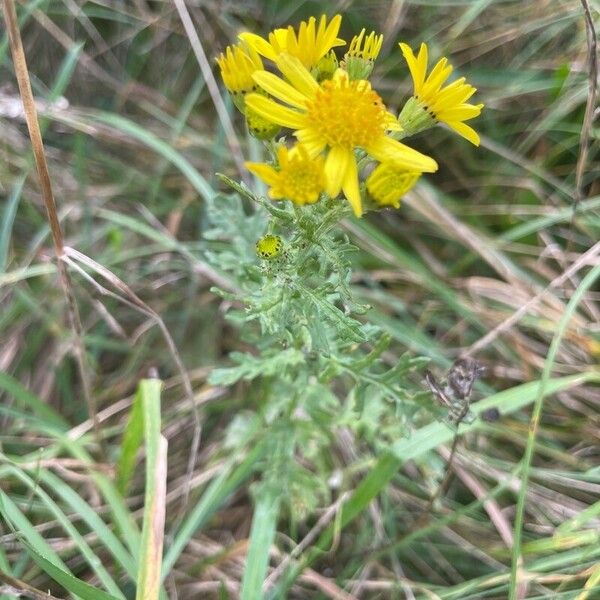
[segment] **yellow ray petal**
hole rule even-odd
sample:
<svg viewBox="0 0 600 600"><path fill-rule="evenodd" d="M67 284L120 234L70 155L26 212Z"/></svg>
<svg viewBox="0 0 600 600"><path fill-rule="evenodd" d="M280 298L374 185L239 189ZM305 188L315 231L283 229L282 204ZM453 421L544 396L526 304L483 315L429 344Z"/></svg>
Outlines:
<svg viewBox="0 0 600 600"><path fill-rule="evenodd" d="M331 48L345 45L346 43L343 39L337 38L341 24L342 18L340 14L336 14L332 19L325 29L326 17L323 15L320 20L317 35L317 40L322 35L322 40L319 49L324 55Z"/></svg>
<svg viewBox="0 0 600 600"><path fill-rule="evenodd" d="M276 64L282 73L296 89L308 98L313 98L319 88L319 85L299 59L286 53L284 53L277 57Z"/></svg>
<svg viewBox="0 0 600 600"><path fill-rule="evenodd" d="M424 94L437 93L454 69L451 65L447 65L447 59L442 57L438 62L427 78L423 93Z"/></svg>
<svg viewBox="0 0 600 600"><path fill-rule="evenodd" d="M354 158L352 151L341 146L337 146L330 149L325 162L326 190L328 194L331 198L335 198L339 193L343 184L349 164Z"/></svg>
<svg viewBox="0 0 600 600"><path fill-rule="evenodd" d="M355 216L360 217L362 216L362 206L358 180L358 175L357 164L354 156L352 156L348 163L347 169L342 184L342 189L345 196L353 209Z"/></svg>
<svg viewBox="0 0 600 600"><path fill-rule="evenodd" d="M278 174L276 170L271 166L263 163L245 162L245 167L251 172L257 176L270 186L276 184L278 180Z"/></svg>
<svg viewBox="0 0 600 600"><path fill-rule="evenodd" d="M415 82L415 90L418 83L420 89L424 85L425 79L428 63L428 48L425 43L421 43L416 61L417 68L419 76Z"/></svg>
<svg viewBox="0 0 600 600"><path fill-rule="evenodd" d="M477 89L472 86L467 85L463 85L452 89L450 85L439 92L434 103L433 104L437 106L457 106L463 103L471 97Z"/></svg>
<svg viewBox="0 0 600 600"><path fill-rule="evenodd" d="M471 119L479 115L481 111L482 106L478 106L465 104L453 108L441 111L440 119L447 122L454 121L463 121Z"/></svg>
<svg viewBox="0 0 600 600"><path fill-rule="evenodd" d="M381 162L393 162L407 169L422 172L435 172L438 168L436 161L429 157L403 144L398 141L386 136L381 138L375 143L366 149L369 154Z"/></svg>
<svg viewBox="0 0 600 600"><path fill-rule="evenodd" d="M258 115L271 122L293 129L303 128L306 124L304 115L296 111L281 105L268 98L261 95L252 93L247 96L245 102L246 106L255 111Z"/></svg>
<svg viewBox="0 0 600 600"><path fill-rule="evenodd" d="M406 61L414 83L415 91L419 88L424 80L424 72L420 73L417 63L417 60L412 50L408 45L404 43L400 43L399 46L404 56ZM421 83L420 85L418 84L419 80Z"/></svg>
<svg viewBox="0 0 600 600"><path fill-rule="evenodd" d="M298 108L305 108L306 104L306 97L289 84L284 81L279 77L267 71L258 71L252 74L253 80L264 90L274 97Z"/></svg>
<svg viewBox="0 0 600 600"><path fill-rule="evenodd" d="M239 39L247 43L251 47L255 49L259 54L271 60L275 60L276 54L271 44L258 35L248 32L243 32L238 35L238 39Z"/></svg>
<svg viewBox="0 0 600 600"><path fill-rule="evenodd" d="M307 128L296 131L294 135L306 150L311 158L315 158L326 148L326 141L320 133L311 128Z"/></svg>
<svg viewBox="0 0 600 600"><path fill-rule="evenodd" d="M472 128L464 123L456 121L451 122L447 122L447 125L455 131L460 135L478 147L480 144L480 138L476 131Z"/></svg>

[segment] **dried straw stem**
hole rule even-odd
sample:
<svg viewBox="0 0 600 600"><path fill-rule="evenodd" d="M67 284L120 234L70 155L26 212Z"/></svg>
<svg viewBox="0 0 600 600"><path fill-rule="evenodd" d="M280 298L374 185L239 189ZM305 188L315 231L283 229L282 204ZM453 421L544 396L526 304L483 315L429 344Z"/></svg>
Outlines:
<svg viewBox="0 0 600 600"><path fill-rule="evenodd" d="M37 113L32 92L28 69L18 24L14 0L4 0L3 5L5 20L17 79L39 179L41 194L46 210L54 245L60 281L66 300L69 325L74 335L74 351L82 384L83 392L90 416L93 420L97 443L101 446L101 440L95 400L91 392L91 386L87 370L85 350L83 345L81 320L69 275L63 259L64 253L64 245L62 232L56 209Z"/></svg>

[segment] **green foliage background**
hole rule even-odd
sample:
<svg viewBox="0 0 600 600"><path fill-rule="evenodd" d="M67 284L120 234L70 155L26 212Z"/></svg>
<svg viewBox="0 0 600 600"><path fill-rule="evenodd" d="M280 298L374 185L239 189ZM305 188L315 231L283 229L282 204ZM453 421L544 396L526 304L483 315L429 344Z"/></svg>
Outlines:
<svg viewBox="0 0 600 600"><path fill-rule="evenodd" d="M600 355L598 288L594 282L600 234L597 125L583 122L590 87L583 8L579 0L328 3L296 2L190 3L188 7L209 62L244 28L260 33L325 11L344 14L343 38L365 28L383 32L386 40L372 80L393 109L401 106L412 90L397 42L428 42L432 58L445 55L474 86L486 108L474 125L483 138L479 149L439 127L410 141L441 164L439 173L425 177L400 207L330 228L325 220L343 205L298 211L280 204L269 208L235 192L216 172L244 182L255 195L263 191L247 174L238 172L175 5L168 3L75 3L64 0L37 0L19 4L22 33L45 135L47 157L67 243L109 269L162 317L186 366L202 424L201 444L188 496L187 467L195 423L172 353L149 315L104 294L75 270L72 275L83 321L94 394L100 406L104 456L94 440L75 365L65 311L4 31L0 43L0 572L57 596L133 598L141 553L145 477L142 462L138 383L154 368L162 380L162 433L168 441L167 512L162 595L170 597L260 597L267 573L266 597L317 598L594 598L599 592L598 359ZM501 420L464 427L449 491L430 508L429 500L443 480L453 431L438 420L421 380L426 363L439 374L469 348L489 369L476 391L480 409L499 407ZM253 244L266 230L270 210L282 230L286 256L268 265L256 257ZM245 159L260 159L261 145L246 135L237 111L227 104ZM572 214L584 128L592 134L576 215ZM523 462L527 447L532 403L540 414L533 459ZM520 492L525 506L522 545L514 549L515 514ZM529 302L531 307L510 327L484 337ZM289 335L289 325L306 327L305 345ZM315 260L330 281L313 285ZM307 248L295 234L300 230L315 243ZM341 332L339 346L327 346L333 332ZM571 298L572 318L561 321ZM522 567L519 588L513 576Z"/></svg>

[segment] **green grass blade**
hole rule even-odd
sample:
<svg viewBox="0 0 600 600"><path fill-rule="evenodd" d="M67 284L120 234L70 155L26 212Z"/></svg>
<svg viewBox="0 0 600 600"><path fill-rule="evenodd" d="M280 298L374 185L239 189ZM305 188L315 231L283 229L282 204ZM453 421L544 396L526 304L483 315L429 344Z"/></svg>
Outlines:
<svg viewBox="0 0 600 600"><path fill-rule="evenodd" d="M133 137L147 146L168 160L184 174L200 196L206 199L212 198L216 193L209 184L188 160L182 155L158 137L145 128L138 125L132 121L115 114L96 112L91 115L91 120L103 123L111 126Z"/></svg>
<svg viewBox="0 0 600 600"><path fill-rule="evenodd" d="M587 273L571 297L558 325L550 346L546 359L535 401L534 407L528 432L527 443L522 463L521 485L519 492L514 523L514 537L511 566L511 575L509 593L509 600L516 600L518 585L518 569L521 559L521 545L527 489L538 429L543 407L543 401L551 384L550 377L559 348L569 323L584 295L600 275L600 264L597 265Z"/></svg>
<svg viewBox="0 0 600 600"><path fill-rule="evenodd" d="M600 563L598 563L584 585L584 591L577 596L575 600L588 600L590 597L590 593L594 591L599 591L600 587Z"/></svg>
<svg viewBox="0 0 600 600"><path fill-rule="evenodd" d="M46 556L56 566L68 572L68 569L59 556L43 538L27 518L7 494L0 489L0 514L5 522L16 532L24 543L27 543L27 547L32 549L40 554ZM3 478L8 470L6 467L0 468L0 474Z"/></svg>
<svg viewBox="0 0 600 600"><path fill-rule="evenodd" d="M13 186L12 190L9 196L2 215L2 221L0 224L0 273L5 273L8 262L8 254L13 225L26 177L22 176Z"/></svg>
<svg viewBox="0 0 600 600"><path fill-rule="evenodd" d="M27 548L36 563L53 579L67 590L83 600L117 600L125 597L121 595L116 597L96 588L77 578L71 574L61 569L31 548Z"/></svg>
<svg viewBox="0 0 600 600"><path fill-rule="evenodd" d="M248 551L242 583L241 600L254 600L262 597L262 587L265 579L271 547L275 536L281 496L280 491L269 486L259 499L254 510Z"/></svg>
<svg viewBox="0 0 600 600"><path fill-rule="evenodd" d="M432 450L441 444L450 442L454 436L454 431L444 424L435 422L420 429L408 438L400 440L393 445L388 452L383 454L359 485L343 508L340 522L342 527L346 525L356 518L387 485L401 466L408 460L415 459ZM540 386L540 381L533 381L495 394L475 404L472 409L478 414L494 406L504 415L518 410L531 403L536 399ZM299 574L329 547L334 533L334 526L330 526L324 532L300 565L292 568L269 597L277 597L296 579ZM548 395L591 381L600 381L600 372L591 371L578 374L549 380L543 392ZM461 425L461 433L477 430L487 425L478 419L471 424Z"/></svg>
<svg viewBox="0 0 600 600"><path fill-rule="evenodd" d="M54 265L41 264L39 265L33 265L33 266L6 272L4 273L0 273L0 288L4 286L11 285L30 278L53 274L57 271Z"/></svg>
<svg viewBox="0 0 600 600"><path fill-rule="evenodd" d="M101 582L109 592L119 598L125 599L117 584L108 572L84 538L68 517L53 499L41 487L38 483L17 467L11 465L7 465L6 470L11 473L18 479L30 488L30 489L42 502L49 512L54 516L76 546L80 554L85 560Z"/></svg>
<svg viewBox="0 0 600 600"><path fill-rule="evenodd" d="M130 414L122 440L119 460L117 466L117 487L120 493L125 497L127 489L135 468L137 454L141 446L144 434L144 416L142 406L141 389L140 385L133 401Z"/></svg>
<svg viewBox="0 0 600 600"><path fill-rule="evenodd" d="M164 558L162 573L163 580L171 570L183 550L196 531L206 524L211 517L254 471L257 463L265 452L265 443L259 443L252 448L241 463L234 469L235 461L231 461L222 468L220 474L208 487L196 505L182 524Z"/></svg>
<svg viewBox="0 0 600 600"><path fill-rule="evenodd" d="M15 379L6 373L0 372L0 388L13 397L17 404L21 407L30 409L35 414L43 419L48 423L62 430L68 430L68 425L52 408L45 404L36 396L30 392L20 383Z"/></svg>
<svg viewBox="0 0 600 600"><path fill-rule="evenodd" d="M83 43L77 43L70 47L59 69L50 93L48 98L50 102L57 101L66 89L77 66L81 52L82 52L85 44ZM42 132L44 132L44 128L42 126Z"/></svg>
<svg viewBox="0 0 600 600"><path fill-rule="evenodd" d="M134 559L114 533L98 515L96 511L69 486L58 477L49 471L43 469L38 472L39 480L43 482L67 503L81 518L95 534L106 549L116 560L130 577L135 578L136 566Z"/></svg>
<svg viewBox="0 0 600 600"><path fill-rule="evenodd" d="M110 508L115 527L129 548L130 552L137 564L140 549L141 535L136 523L127 507L123 498L119 493L112 481L107 476L92 471L92 479ZM92 467L94 462L88 453L77 440L72 440L69 438L61 438L64 448L72 455Z"/></svg>
<svg viewBox="0 0 600 600"><path fill-rule="evenodd" d="M407 269L418 276L421 284L437 296L454 311L483 332L484 328L473 312L459 297L451 288L437 278L431 276L430 270L415 256L405 251L381 230L374 225L363 219L358 222L347 223L347 227L360 239L365 239L375 244L385 252L387 262Z"/></svg>
<svg viewBox="0 0 600 600"><path fill-rule="evenodd" d="M557 533L564 534L573 532L581 528L590 521L599 517L600 515L600 501L598 501L579 513L577 515L561 524L557 529Z"/></svg>
<svg viewBox="0 0 600 600"><path fill-rule="evenodd" d="M139 391L144 423L144 438L146 450L146 487L141 549L137 583L136 600L154 600L159 598L160 590L162 553L164 534L167 463L167 441L161 434L161 419L160 396L162 382L157 379L147 379L140 382Z"/></svg>

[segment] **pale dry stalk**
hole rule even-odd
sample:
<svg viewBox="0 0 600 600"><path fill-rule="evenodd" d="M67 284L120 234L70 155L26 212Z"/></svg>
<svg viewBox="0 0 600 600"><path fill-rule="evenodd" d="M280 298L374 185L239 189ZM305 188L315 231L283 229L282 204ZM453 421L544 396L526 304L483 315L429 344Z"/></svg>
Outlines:
<svg viewBox="0 0 600 600"><path fill-rule="evenodd" d="M81 319L67 268L62 259L64 255L64 242L53 193L36 109L33 96L24 50L18 24L14 0L3 0L4 15L17 79L39 179L41 195L44 203L54 245L60 282L66 301L69 324L74 336L74 352L78 367L83 393L94 428L97 443L102 449L96 402L92 394L83 341Z"/></svg>

